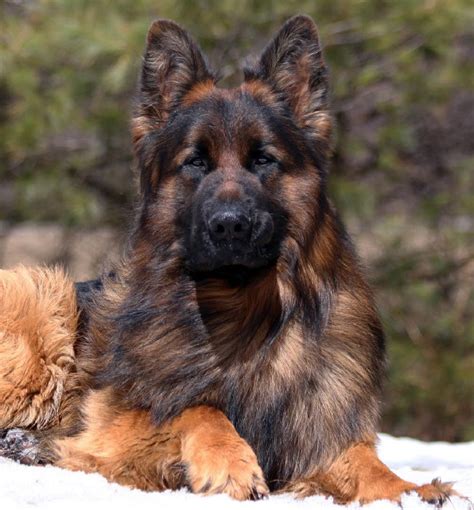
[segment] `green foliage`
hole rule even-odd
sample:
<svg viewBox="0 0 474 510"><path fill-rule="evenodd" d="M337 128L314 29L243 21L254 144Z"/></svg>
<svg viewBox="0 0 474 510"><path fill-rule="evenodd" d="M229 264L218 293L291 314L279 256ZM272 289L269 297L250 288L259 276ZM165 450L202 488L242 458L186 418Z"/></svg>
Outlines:
<svg viewBox="0 0 474 510"><path fill-rule="evenodd" d="M131 103L147 27L155 17L171 17L191 30L221 72L225 86L237 83L245 54L260 50L276 27L290 15L305 11L318 21L332 75L333 102L338 131L330 189L371 269L389 339L391 363L384 427L392 432L453 440L474 438L474 430L468 423L473 414L474 299L471 291L473 272L473 229L474 95L472 91L474 10L469 0L318 0L214 0L115 0L19 0L0 2L0 183L0 219L12 222L27 220L54 221L80 226L121 225L135 191L128 128ZM15 198L2 201L6 191Z"/></svg>

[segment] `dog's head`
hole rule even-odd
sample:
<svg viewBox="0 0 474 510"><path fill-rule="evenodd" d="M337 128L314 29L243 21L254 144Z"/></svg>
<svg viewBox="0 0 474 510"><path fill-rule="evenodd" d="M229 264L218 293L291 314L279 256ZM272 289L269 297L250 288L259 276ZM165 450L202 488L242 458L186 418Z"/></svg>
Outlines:
<svg viewBox="0 0 474 510"><path fill-rule="evenodd" d="M323 61L316 27L310 17L298 16L287 21L254 65L245 70L245 80L240 87L228 90L219 88L198 47L184 30L172 21L159 20L152 24L147 37L138 107L132 122L133 141L140 168L145 217L149 233L157 242L175 246L177 241L186 264L191 271L216 271L231 267L259 268L275 263L287 238L303 246L313 234L324 186L324 175L330 144L331 121L328 112L327 70Z"/></svg>

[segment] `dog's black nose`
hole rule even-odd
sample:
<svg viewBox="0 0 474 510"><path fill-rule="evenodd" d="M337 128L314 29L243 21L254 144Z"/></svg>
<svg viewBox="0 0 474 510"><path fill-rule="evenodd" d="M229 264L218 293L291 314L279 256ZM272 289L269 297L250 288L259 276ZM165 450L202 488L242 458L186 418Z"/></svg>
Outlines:
<svg viewBox="0 0 474 510"><path fill-rule="evenodd" d="M229 241L238 240L242 241L249 238L251 227L251 223L248 217L244 214L237 211L229 210L216 212L211 218L208 223L209 232L213 241Z"/></svg>

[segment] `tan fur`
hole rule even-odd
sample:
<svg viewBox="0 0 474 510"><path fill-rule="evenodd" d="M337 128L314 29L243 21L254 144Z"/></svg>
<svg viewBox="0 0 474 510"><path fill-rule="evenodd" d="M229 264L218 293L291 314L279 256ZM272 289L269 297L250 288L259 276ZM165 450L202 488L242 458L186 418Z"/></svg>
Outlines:
<svg viewBox="0 0 474 510"><path fill-rule="evenodd" d="M452 488L452 484L444 483L434 480L429 484L418 486L413 483L402 480L378 459L373 440L371 442L355 444L342 453L327 470L318 470L306 479L290 483L282 490L293 492L298 497L302 498L316 494L322 494L332 496L336 502L344 504L354 501L358 501L364 504L381 499L387 499L392 501L399 502L403 494L414 491L424 500L432 503L441 504L451 496L457 494Z"/></svg>
<svg viewBox="0 0 474 510"><path fill-rule="evenodd" d="M143 411L118 411L109 403L110 395L106 390L102 392L93 392L86 398L83 411L88 424L88 428L77 436L57 441L55 447L58 460L55 465L69 469L90 472L99 472L109 480L144 490L162 490L166 488L177 488L182 478L176 468L179 458L179 438L171 436L167 430L159 430L152 426L149 414Z"/></svg>
<svg viewBox="0 0 474 510"><path fill-rule="evenodd" d="M270 86L266 84L259 80L254 79L250 79L241 84L241 88L242 92L247 93L260 101L264 104L270 106L274 106L278 99L278 95L274 92Z"/></svg>
<svg viewBox="0 0 474 510"><path fill-rule="evenodd" d="M242 500L252 497L261 497L268 494L268 489L255 454L246 441L239 436L230 422L220 411L207 407L202 406L187 410L175 421L181 432L182 461L187 467L187 475L193 492L210 494L223 493L228 494L235 499Z"/></svg>
<svg viewBox="0 0 474 510"><path fill-rule="evenodd" d="M74 343L77 326L77 310L76 297L73 282L60 268L51 269L41 268L29 269L21 266L11 270L0 270L0 428L27 427L46 428L57 422L59 409L69 373L74 364Z"/></svg>
<svg viewBox="0 0 474 510"><path fill-rule="evenodd" d="M99 472L109 480L145 490L175 489L187 484L193 491L206 494L225 493L236 499L243 500L256 495L263 496L269 492L254 453L245 441L239 437L232 425L220 411L204 406L188 409L175 419L158 428L152 424L149 413L145 411L121 409L114 407L110 390L92 391L85 401L84 414L89 427L75 437L63 439L56 442L56 453L59 459L56 465L70 469L91 472Z"/></svg>
<svg viewBox="0 0 474 510"><path fill-rule="evenodd" d="M190 91L186 93L181 102L184 105L188 106L205 98L214 87L215 85L214 80L209 79L205 81L197 84L190 90Z"/></svg>

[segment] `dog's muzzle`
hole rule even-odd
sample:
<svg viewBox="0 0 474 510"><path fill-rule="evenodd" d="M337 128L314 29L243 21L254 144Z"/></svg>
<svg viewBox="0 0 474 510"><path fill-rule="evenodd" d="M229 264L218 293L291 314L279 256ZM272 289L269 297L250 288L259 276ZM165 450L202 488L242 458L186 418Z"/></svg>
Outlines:
<svg viewBox="0 0 474 510"><path fill-rule="evenodd" d="M244 249L246 245L250 250L256 247L263 246L269 243L272 237L274 229L273 221L271 216L267 211L250 210L246 209L238 204L224 204L215 208L208 214L207 225L209 237L216 247L222 247Z"/></svg>

